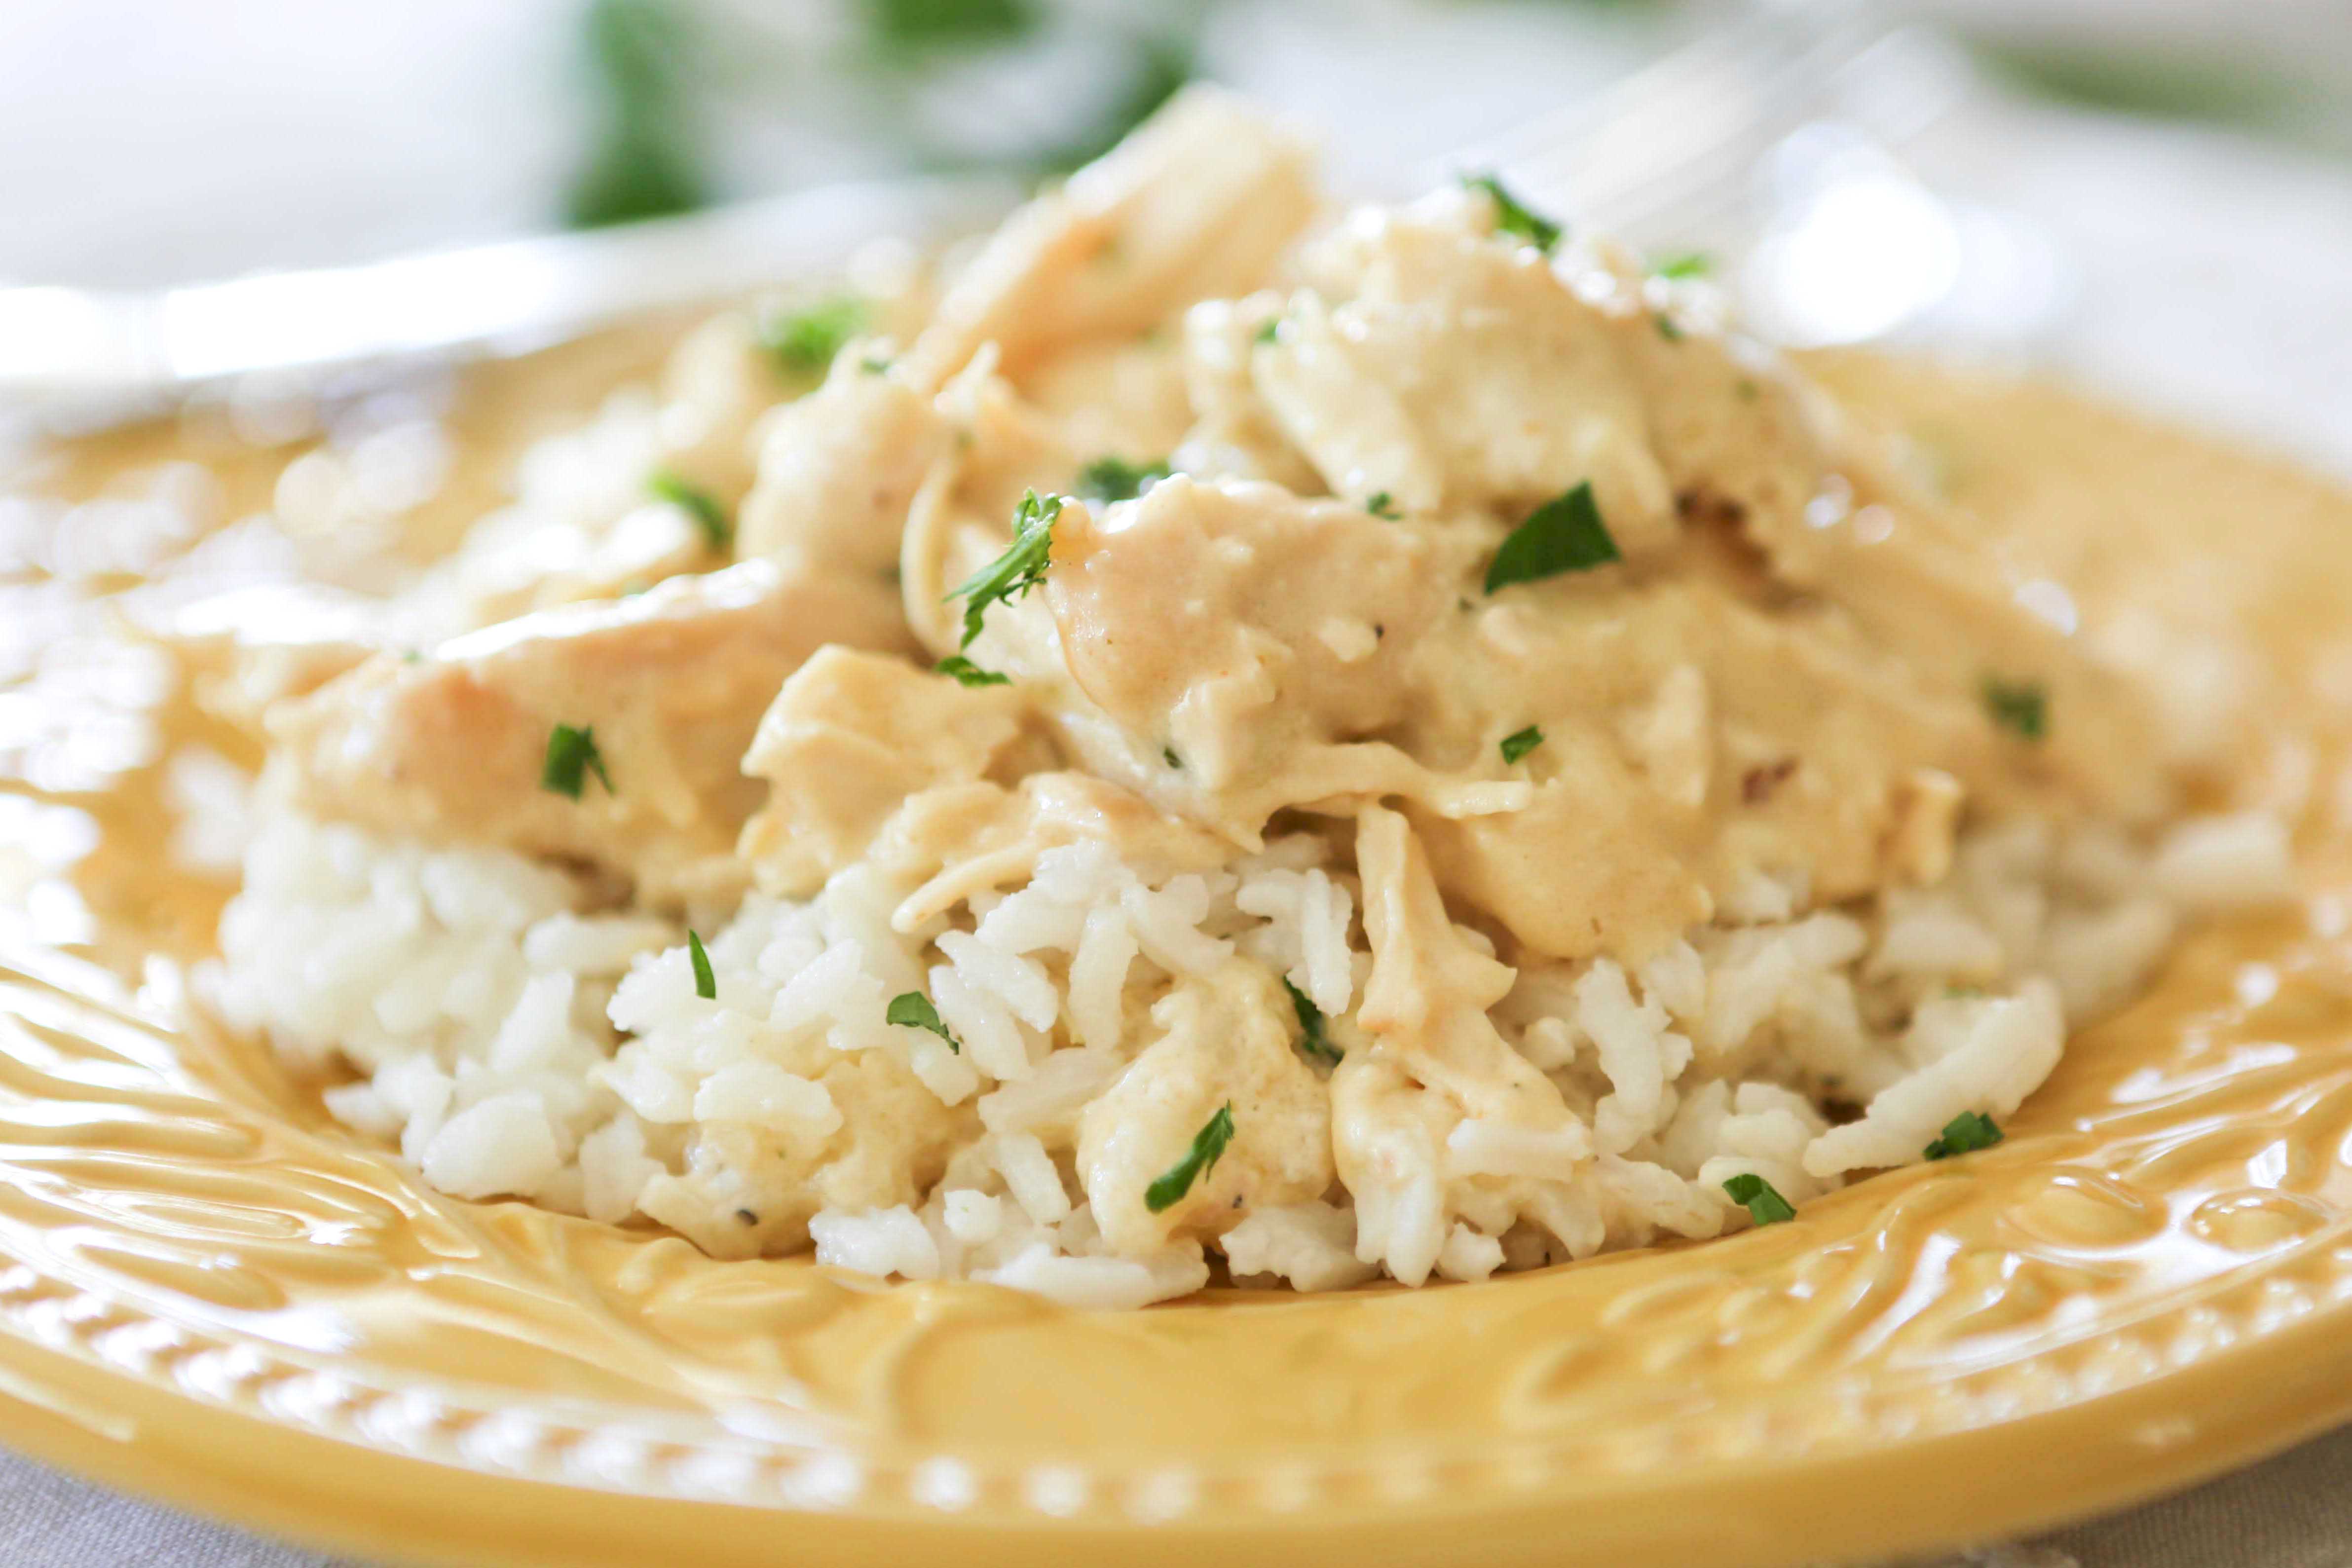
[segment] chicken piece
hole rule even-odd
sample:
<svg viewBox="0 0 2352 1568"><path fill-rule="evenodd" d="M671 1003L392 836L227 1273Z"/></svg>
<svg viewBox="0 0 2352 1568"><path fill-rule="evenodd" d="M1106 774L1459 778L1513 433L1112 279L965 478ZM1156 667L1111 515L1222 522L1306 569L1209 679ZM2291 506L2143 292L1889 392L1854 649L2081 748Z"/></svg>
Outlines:
<svg viewBox="0 0 2352 1568"><path fill-rule="evenodd" d="M877 837L866 858L898 884L919 883L893 914L893 928L909 932L971 896L1026 879L1045 849L1088 839L1109 844L1122 863L1152 884L1180 874L1213 870L1230 858L1230 846L1200 827L1163 813L1132 792L1078 772L1033 773L1013 788L985 781L945 785L910 796Z"/></svg>
<svg viewBox="0 0 2352 1568"><path fill-rule="evenodd" d="M833 873L860 858L907 797L941 785L979 780L1020 738L1029 706L1023 695L1008 687L969 688L897 658L831 646L819 650L788 679L763 717L742 764L744 773L770 781L768 803L744 827L739 847L761 889L780 896L807 897Z"/></svg>
<svg viewBox="0 0 2352 1568"><path fill-rule="evenodd" d="M757 326L749 310L730 310L715 316L681 340L663 373L664 405L656 421L665 468L713 497L732 516L754 482L753 429L783 394L773 357L760 342Z"/></svg>
<svg viewBox="0 0 2352 1568"><path fill-rule="evenodd" d="M1334 492L1361 505L1382 493L1407 513L1490 511L1513 521L1588 479L1618 548L1631 556L1662 547L1675 537L1673 494L1651 448L1643 401L1606 317L1575 294L1538 251L1490 237L1480 201L1451 195L1401 215L1369 209L1305 252L1301 264L1313 287L1294 297L1273 340L1254 348L1254 375L1268 407Z"/></svg>
<svg viewBox="0 0 2352 1568"><path fill-rule="evenodd" d="M667 584L633 599L565 606L468 634L416 658L379 658L268 716L278 756L272 765L294 805L317 815L430 839L472 841L586 862L633 879L642 898L657 904L734 896L746 879L733 847L764 786L740 773L739 762L779 685L814 649L830 641L892 649L904 637L892 591L766 560ZM555 725L591 730L604 772L583 774L577 800L542 785L541 772Z"/></svg>
<svg viewBox="0 0 2352 1568"><path fill-rule="evenodd" d="M910 375L921 385L940 386L990 341L1000 344L1005 373L1020 384L1048 357L1076 343L1137 335L1197 300L1244 292L1255 286L1315 210L1308 160L1302 147L1228 95L1196 87L1180 94L1119 146L1009 219L953 282L908 356Z"/></svg>
<svg viewBox="0 0 2352 1568"><path fill-rule="evenodd" d="M1501 1038L1487 1013L1510 990L1516 973L1466 941L1448 916L1426 857L1403 816L1374 805L1359 815L1357 858L1364 889L1364 921L1373 962L1357 1021L1382 1054L1423 1085L1441 1090L1466 1114L1488 1121L1552 1131L1576 1121L1553 1082Z"/></svg>
<svg viewBox="0 0 2352 1568"><path fill-rule="evenodd" d="M386 633L380 602L331 585L297 582L252 584L205 596L177 609L156 633L181 658L191 675L194 695L207 711L241 729L258 733L265 712L277 702L307 695L386 649Z"/></svg>
<svg viewBox="0 0 2352 1568"><path fill-rule="evenodd" d="M1144 339L1082 345L1052 359L1029 377L1023 393L1029 405L1056 426L1059 439L1087 461L1111 456L1140 466L1165 460L1192 421L1182 345L1172 333L1154 332ZM1038 488L1066 491L1076 489L1075 472L1056 477Z"/></svg>
<svg viewBox="0 0 2352 1568"><path fill-rule="evenodd" d="M1202 485L1179 475L1160 483L1137 502L1107 507L1099 519L1074 503L1062 510L1041 609L1026 604L991 610L989 626L1003 626L1005 665L1024 680L1054 690L1064 739L1095 772L1122 781L1241 843L1254 845L1267 817L1286 805L1427 788L1423 771L1391 744L1360 740L1397 721L1406 701L1404 651L1454 605L1452 588L1477 542L1398 529L1341 502L1303 502L1269 485L1238 482Z"/></svg>
<svg viewBox="0 0 2352 1568"><path fill-rule="evenodd" d="M1195 418L1170 459L1173 468L1200 479L1254 479L1269 480L1302 496L1324 491L1321 476L1287 438L1253 377L1254 353L1262 333L1275 327L1284 300L1270 289L1240 300L1204 300L1187 312L1184 323L1184 370L1187 398Z"/></svg>
<svg viewBox="0 0 2352 1568"><path fill-rule="evenodd" d="M757 483L743 505L737 531L737 549L745 557L797 551L820 566L880 578L896 567L909 508L926 478L954 451L954 434L927 392L898 367L872 373L845 355L820 389L778 411L762 437Z"/></svg>
<svg viewBox="0 0 2352 1568"><path fill-rule="evenodd" d="M1452 1129L1463 1120L1459 1107L1415 1084L1396 1062L1381 1055L1351 1053L1332 1074L1330 1091L1335 1173L1355 1202L1358 1259L1383 1267L1404 1285L1421 1285L1434 1268L1444 1241L1451 1215L1445 1176L1445 1144Z"/></svg>
<svg viewBox="0 0 2352 1568"><path fill-rule="evenodd" d="M1206 977L1181 983L1152 1008L1152 1023L1162 1032L1080 1116L1076 1166L1097 1224L1113 1251L1130 1256L1150 1254L1181 1236L1215 1237L1244 1220L1254 1205L1277 1206L1320 1197L1333 1180L1328 1100L1322 1084L1293 1047L1288 1004L1269 973L1237 959ZM1232 1139L1211 1167L1195 1174L1181 1194L1155 1215L1145 1201L1150 1185L1187 1159L1197 1137L1223 1107L1231 1107Z"/></svg>
<svg viewBox="0 0 2352 1568"><path fill-rule="evenodd" d="M797 1139L774 1124L748 1121L698 1122L687 1145L684 1173L654 1174L637 1200L646 1215L681 1232L715 1258L728 1258L793 1252L809 1245L809 1220L824 1207L857 1213L919 1204L956 1149L978 1135L978 1117L970 1103L949 1107L929 1090L904 1062L882 1051L864 1051L845 1057L819 1044L803 1047L784 1056L791 1069L823 1086L839 1115L838 1126L820 1142Z"/></svg>

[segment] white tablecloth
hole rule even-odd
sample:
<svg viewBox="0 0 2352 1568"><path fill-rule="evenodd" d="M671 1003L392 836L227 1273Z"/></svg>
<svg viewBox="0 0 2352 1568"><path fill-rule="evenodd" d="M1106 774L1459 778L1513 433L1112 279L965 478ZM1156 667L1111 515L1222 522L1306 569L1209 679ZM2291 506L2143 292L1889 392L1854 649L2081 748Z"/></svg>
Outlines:
<svg viewBox="0 0 2352 1568"><path fill-rule="evenodd" d="M2027 1545L1973 1552L1937 1563L1934 1568L2352 1568L2352 1428L2257 1467L2156 1504L2062 1531ZM375 1568L371 1565L299 1550L89 1487L11 1454L0 1453L0 1564L22 1568Z"/></svg>

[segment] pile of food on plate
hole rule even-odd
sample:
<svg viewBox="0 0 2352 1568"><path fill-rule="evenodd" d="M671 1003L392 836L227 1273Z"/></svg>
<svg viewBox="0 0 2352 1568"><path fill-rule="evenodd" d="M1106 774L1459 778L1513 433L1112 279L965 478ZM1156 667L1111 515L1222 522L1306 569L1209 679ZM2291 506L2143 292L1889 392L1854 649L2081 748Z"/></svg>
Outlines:
<svg viewBox="0 0 2352 1568"><path fill-rule="evenodd" d="M876 1275L992 1280L1083 1306L1139 1306L1225 1279L1305 1289L1461 1279L1780 1220L1863 1173L1980 1150L2059 1061L2070 1032L2139 994L2187 922L2291 892L2288 836L2270 816L2213 811L2216 733L2180 721L2147 672L2106 657L2054 584L2021 584L1903 452L1725 321L1724 296L1694 259L1657 261L1557 225L1483 176L1401 207L1329 210L1297 140L1222 96L1194 91L946 268L888 291L724 313L679 344L666 380L530 452L515 500L325 639L242 638L208 695L268 739L253 837L205 990L219 1013L331 1078L326 1105L447 1193L667 1226L722 1258L796 1253Z"/></svg>

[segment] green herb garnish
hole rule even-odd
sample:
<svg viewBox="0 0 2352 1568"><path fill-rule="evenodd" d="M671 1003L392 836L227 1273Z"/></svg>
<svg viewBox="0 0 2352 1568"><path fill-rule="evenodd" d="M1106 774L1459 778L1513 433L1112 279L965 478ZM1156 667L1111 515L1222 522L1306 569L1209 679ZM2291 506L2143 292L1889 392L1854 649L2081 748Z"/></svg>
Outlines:
<svg viewBox="0 0 2352 1568"><path fill-rule="evenodd" d="M1990 1147L2003 1141L2005 1134L1990 1117L1980 1112L1968 1111L1959 1114L1946 1124L1941 1136L1925 1147L1923 1152L1927 1160L1935 1161Z"/></svg>
<svg viewBox="0 0 2352 1568"><path fill-rule="evenodd" d="M1326 1016L1305 994L1286 977L1282 983L1292 1003L1302 1034L1298 1046L1299 1050L1309 1058L1336 1065L1342 1059L1343 1052L1328 1039Z"/></svg>
<svg viewBox="0 0 2352 1568"><path fill-rule="evenodd" d="M947 1043L954 1053L961 1055L961 1045L940 1018L932 1001L920 992L908 992L893 997L887 1006L886 1020L890 1025L914 1027L933 1033Z"/></svg>
<svg viewBox="0 0 2352 1568"><path fill-rule="evenodd" d="M1562 226L1534 212L1510 194L1494 174L1464 176L1463 183L1466 188L1485 192L1494 202L1497 210L1496 226L1499 231L1519 236L1542 251L1549 252L1563 236Z"/></svg>
<svg viewBox="0 0 2352 1568"><path fill-rule="evenodd" d="M886 356L869 353L861 357L859 363L862 372L868 374L881 374L887 373L893 362Z"/></svg>
<svg viewBox="0 0 2352 1568"><path fill-rule="evenodd" d="M1013 518L1014 537L1010 548L945 596L950 600L960 596L966 600L961 647L969 647L980 633L986 607L997 602L1013 603L1040 584L1049 564L1053 528L1063 508L1065 498L1056 495L1042 498L1033 489L1026 493Z"/></svg>
<svg viewBox="0 0 2352 1568"><path fill-rule="evenodd" d="M1280 320L1279 316L1269 319L1259 327L1253 335L1253 342L1256 344L1271 344L1276 341Z"/></svg>
<svg viewBox="0 0 2352 1568"><path fill-rule="evenodd" d="M1655 276L1671 280L1682 280L1704 277L1712 272L1715 265L1712 257L1703 252L1688 252L1671 257L1658 263L1653 269Z"/></svg>
<svg viewBox="0 0 2352 1568"><path fill-rule="evenodd" d="M1402 515L1396 507L1391 493L1384 489L1373 494L1366 503L1366 510L1373 516L1390 521L1400 521Z"/></svg>
<svg viewBox="0 0 2352 1568"><path fill-rule="evenodd" d="M1761 1226L1784 1222L1795 1218L1795 1208L1765 1179L1754 1173L1744 1173L1727 1179L1721 1185L1733 1201L1746 1207L1755 1224Z"/></svg>
<svg viewBox="0 0 2352 1568"><path fill-rule="evenodd" d="M839 296L790 313L773 317L761 323L760 343L787 373L795 376L819 375L827 370L844 344L864 327L867 316L865 301L853 296Z"/></svg>
<svg viewBox="0 0 2352 1568"><path fill-rule="evenodd" d="M1484 588L1490 595L1505 586L1544 579L1563 573L1583 571L1622 558L1603 522L1588 480L1538 509L1507 538L1487 569Z"/></svg>
<svg viewBox="0 0 2352 1568"><path fill-rule="evenodd" d="M933 666L936 672L951 677L966 688L977 688L1012 684L1009 676L980 667L962 655L952 655L940 660Z"/></svg>
<svg viewBox="0 0 2352 1568"><path fill-rule="evenodd" d="M710 550L721 552L730 549L732 538L732 524L718 500L707 490L692 484L670 469L657 469L647 478L646 488L653 496L685 511L702 532Z"/></svg>
<svg viewBox="0 0 2352 1568"><path fill-rule="evenodd" d="M1184 766L1181 758L1172 747L1163 747L1162 754L1164 763L1171 769L1180 770Z"/></svg>
<svg viewBox="0 0 2352 1568"><path fill-rule="evenodd" d="M706 950L698 934L690 928L688 932L689 956L698 997L707 1000L717 1000L717 984L714 972Z"/></svg>
<svg viewBox="0 0 2352 1568"><path fill-rule="evenodd" d="M1506 764L1515 763L1533 750L1541 745L1545 738L1539 726L1530 725L1501 740L1499 749Z"/></svg>
<svg viewBox="0 0 2352 1568"><path fill-rule="evenodd" d="M1653 315L1654 325L1659 336L1668 342L1680 342L1685 336L1685 331L1666 313L1662 311Z"/></svg>
<svg viewBox="0 0 2352 1568"><path fill-rule="evenodd" d="M1230 1102L1220 1109L1196 1134L1186 1155L1146 1187L1145 1205L1152 1214L1161 1213L1179 1202L1200 1178L1209 1173L1230 1142L1235 1131Z"/></svg>
<svg viewBox="0 0 2352 1568"><path fill-rule="evenodd" d="M1146 464L1134 464L1108 455L1087 465L1076 478L1076 493L1086 499L1110 503L1137 498L1151 484L1168 477L1171 471L1165 458Z"/></svg>
<svg viewBox="0 0 2352 1568"><path fill-rule="evenodd" d="M542 765L541 787L578 801L582 796L586 773L592 770L608 795L614 793L609 774L593 735L593 726L574 727L558 722L551 730Z"/></svg>
<svg viewBox="0 0 2352 1568"><path fill-rule="evenodd" d="M2048 725L2048 701L2045 689L2036 682L2011 682L1996 677L1987 677L1982 685L1982 698L1993 721L2029 742L2040 742L2046 737Z"/></svg>

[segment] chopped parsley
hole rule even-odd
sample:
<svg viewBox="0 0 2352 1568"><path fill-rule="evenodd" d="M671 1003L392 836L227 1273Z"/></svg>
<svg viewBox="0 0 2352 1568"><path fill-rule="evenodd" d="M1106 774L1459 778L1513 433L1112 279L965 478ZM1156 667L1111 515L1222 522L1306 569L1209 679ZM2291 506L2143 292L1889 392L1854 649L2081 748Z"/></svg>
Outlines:
<svg viewBox="0 0 2352 1568"><path fill-rule="evenodd" d="M583 796L586 773L592 770L608 795L613 793L613 786L604 761L593 739L593 726L574 727L558 722L551 730L542 765L541 787L577 801Z"/></svg>
<svg viewBox="0 0 2352 1568"><path fill-rule="evenodd" d="M860 370L868 374L882 374L888 371L893 362L887 356L869 353L860 357Z"/></svg>
<svg viewBox="0 0 2352 1568"><path fill-rule="evenodd" d="M2005 1134L1990 1117L1980 1112L1968 1111L1959 1114L1946 1124L1941 1136L1925 1147L1923 1153L1927 1160L1934 1161L1991 1147L2003 1141Z"/></svg>
<svg viewBox="0 0 2352 1568"><path fill-rule="evenodd" d="M1401 521L1402 514L1397 508L1391 492L1384 489L1373 494L1366 503L1366 510L1376 517L1391 521Z"/></svg>
<svg viewBox="0 0 2352 1568"><path fill-rule="evenodd" d="M1686 335L1682 328L1666 312L1661 311L1654 314L1653 321L1659 336L1668 342L1680 342Z"/></svg>
<svg viewBox="0 0 2352 1568"><path fill-rule="evenodd" d="M1280 320L1279 316L1270 318L1256 330L1253 336L1253 342L1256 344L1271 344L1276 341Z"/></svg>
<svg viewBox="0 0 2352 1568"><path fill-rule="evenodd" d="M1164 746L1162 752L1163 762L1171 769L1181 770L1183 766L1182 759L1173 748Z"/></svg>
<svg viewBox="0 0 2352 1568"><path fill-rule="evenodd" d="M1795 1218L1795 1208L1764 1178L1751 1173L1727 1178L1721 1185L1732 1200L1747 1208L1754 1223L1762 1226L1784 1222Z"/></svg>
<svg viewBox="0 0 2352 1568"><path fill-rule="evenodd" d="M1505 586L1544 579L1563 573L1584 571L1622 558L1600 514L1588 480L1537 510L1505 540L1486 574L1485 591L1490 595Z"/></svg>
<svg viewBox="0 0 2352 1568"><path fill-rule="evenodd" d="M1530 725L1501 740L1499 747L1502 757L1507 764L1515 763L1544 742L1545 736L1538 726Z"/></svg>
<svg viewBox="0 0 2352 1568"><path fill-rule="evenodd" d="M1062 510L1065 499L1057 494L1041 499L1034 489L1026 493L1013 518L1014 540L1005 552L945 596L965 598L961 646L968 647L980 633L985 610L994 602L1013 603L1042 582L1050 559L1053 527Z"/></svg>
<svg viewBox="0 0 2352 1568"><path fill-rule="evenodd" d="M1759 395L1759 385L1751 378L1742 377L1735 382L1734 391L1742 401L1753 402Z"/></svg>
<svg viewBox="0 0 2352 1568"><path fill-rule="evenodd" d="M666 468L656 470L647 478L646 488L653 496L685 511L702 532L710 550L723 552L730 547L733 531L731 521L716 498L707 490L696 486L673 471Z"/></svg>
<svg viewBox="0 0 2352 1568"><path fill-rule="evenodd" d="M952 1052L961 1055L961 1045L940 1018L932 1001L919 992L908 992L893 997L887 1006L886 1020L890 1025L914 1027L933 1033L947 1043Z"/></svg>
<svg viewBox="0 0 2352 1568"><path fill-rule="evenodd" d="M714 972L706 950L698 934L690 928L688 932L689 956L698 997L707 1000L717 1000L717 984Z"/></svg>
<svg viewBox="0 0 2352 1568"><path fill-rule="evenodd" d="M1158 480L1167 478L1171 471L1165 458L1146 464L1133 464L1113 456L1105 456L1087 465L1076 477L1076 494L1087 500L1108 502L1135 499Z"/></svg>
<svg viewBox="0 0 2352 1568"><path fill-rule="evenodd" d="M844 344L866 325L866 302L853 296L838 296L795 311L770 318L761 325L760 343L786 373L795 376L819 375L825 372Z"/></svg>
<svg viewBox="0 0 2352 1568"><path fill-rule="evenodd" d="M1544 252L1551 251L1565 232L1560 225L1536 213L1510 194L1495 174L1464 175L1463 183L1466 188L1486 193L1494 202L1497 210L1496 226L1499 231L1518 236Z"/></svg>
<svg viewBox="0 0 2352 1568"><path fill-rule="evenodd" d="M1011 684L1010 677L978 666L962 655L952 655L940 660L934 666L935 672L950 676L967 688L976 688Z"/></svg>
<svg viewBox="0 0 2352 1568"><path fill-rule="evenodd" d="M1982 698L1995 724L2010 730L2025 741L2038 742L2046 738L2048 727L2048 701L2045 689L2037 682L2011 682L1997 677L1986 677L1982 686Z"/></svg>
<svg viewBox="0 0 2352 1568"><path fill-rule="evenodd" d="M1653 269L1655 276L1671 280L1684 280L1710 275L1714 268L1714 258L1706 253L1695 251L1679 254L1662 260Z"/></svg>
<svg viewBox="0 0 2352 1568"><path fill-rule="evenodd" d="M1309 1058L1335 1065L1342 1059L1343 1052L1328 1039L1326 1016L1305 994L1285 977L1283 985L1290 999L1302 1032L1297 1048Z"/></svg>
<svg viewBox="0 0 2352 1568"><path fill-rule="evenodd" d="M1235 1131L1230 1102L1220 1109L1196 1134L1186 1155L1146 1187L1145 1205L1153 1215L1163 1212L1182 1199L1199 1179L1210 1172L1230 1142Z"/></svg>

